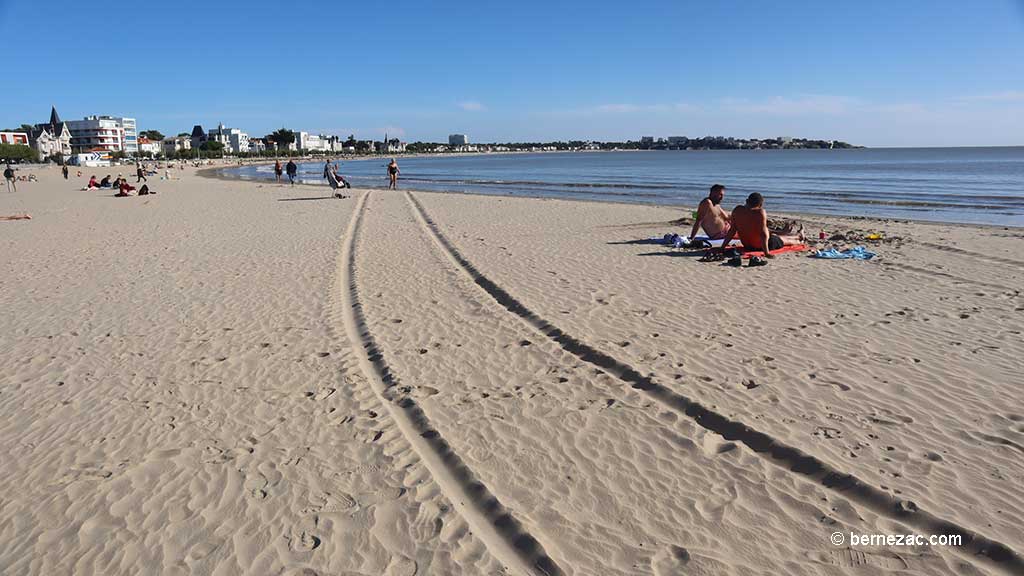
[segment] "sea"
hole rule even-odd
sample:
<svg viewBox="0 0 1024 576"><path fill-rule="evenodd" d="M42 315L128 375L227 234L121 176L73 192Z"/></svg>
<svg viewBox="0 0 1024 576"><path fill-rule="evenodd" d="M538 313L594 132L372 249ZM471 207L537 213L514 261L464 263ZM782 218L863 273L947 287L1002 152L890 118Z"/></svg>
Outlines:
<svg viewBox="0 0 1024 576"><path fill-rule="evenodd" d="M817 150L638 151L495 154L398 158L401 174L399 185L401 189L508 196L523 196L695 207L713 183L726 185L725 208L730 209L754 191L764 194L768 211L813 214L896 218L957 223L972 223L1024 227L1024 147L982 147L976 148L912 148ZM342 156L331 160L340 163L340 171L355 188L387 187L386 165L390 157L351 158ZM223 175L250 180L274 180L271 165L251 165L221 170ZM325 185L322 160L298 165L301 182Z"/></svg>

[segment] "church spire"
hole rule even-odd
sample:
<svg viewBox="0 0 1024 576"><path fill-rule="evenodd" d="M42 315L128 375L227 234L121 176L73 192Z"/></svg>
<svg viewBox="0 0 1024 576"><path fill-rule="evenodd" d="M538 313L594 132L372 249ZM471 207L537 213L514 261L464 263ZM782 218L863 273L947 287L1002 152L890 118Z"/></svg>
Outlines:
<svg viewBox="0 0 1024 576"><path fill-rule="evenodd" d="M55 130L61 123L61 121L54 106L51 106L50 126Z"/></svg>

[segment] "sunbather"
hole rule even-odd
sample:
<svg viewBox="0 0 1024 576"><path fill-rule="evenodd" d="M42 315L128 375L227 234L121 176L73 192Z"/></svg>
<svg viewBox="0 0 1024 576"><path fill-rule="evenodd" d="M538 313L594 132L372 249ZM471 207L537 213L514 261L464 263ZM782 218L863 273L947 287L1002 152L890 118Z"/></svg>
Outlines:
<svg viewBox="0 0 1024 576"><path fill-rule="evenodd" d="M690 238L695 238L699 229L703 228L706 235L711 239L722 239L729 228L731 218L720 205L724 197L725 187L720 184L715 184L710 189L708 197L702 200L699 204L696 217L691 231Z"/></svg>
<svg viewBox="0 0 1024 576"><path fill-rule="evenodd" d="M802 234L798 236L780 236L769 232L767 225L767 214L763 207L764 200L762 194L754 192L747 197L745 205L736 206L731 215L731 223L729 229L725 234L723 246L727 246L734 236L738 236L745 249L763 251L766 257L771 258L770 250L777 250L785 246L802 244L804 240Z"/></svg>

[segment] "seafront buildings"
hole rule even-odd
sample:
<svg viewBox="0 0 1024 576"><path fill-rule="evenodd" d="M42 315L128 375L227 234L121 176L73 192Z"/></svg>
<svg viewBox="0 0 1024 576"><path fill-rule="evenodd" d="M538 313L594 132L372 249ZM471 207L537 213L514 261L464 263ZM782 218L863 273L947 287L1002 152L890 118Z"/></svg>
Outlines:
<svg viewBox="0 0 1024 576"><path fill-rule="evenodd" d="M448 138L449 146L457 147L458 146L465 146L469 144L469 140L467 135L463 134L451 134Z"/></svg>
<svg viewBox="0 0 1024 576"><path fill-rule="evenodd" d="M220 123L217 128L211 129L206 133L206 141L213 141L223 144L225 151L229 151L235 153L249 153L249 135L236 128L229 128Z"/></svg>
<svg viewBox="0 0 1024 576"><path fill-rule="evenodd" d="M73 120L66 123L70 131L71 139L70 143L73 153L77 153L93 151L118 152L123 152L129 155L134 155L138 153L136 119L103 115L86 116L83 120Z"/></svg>
<svg viewBox="0 0 1024 576"><path fill-rule="evenodd" d="M165 156L173 156L178 152L184 150L190 150L192 147L191 142L191 138L187 136L172 136L170 137L165 137L161 143L162 151Z"/></svg>

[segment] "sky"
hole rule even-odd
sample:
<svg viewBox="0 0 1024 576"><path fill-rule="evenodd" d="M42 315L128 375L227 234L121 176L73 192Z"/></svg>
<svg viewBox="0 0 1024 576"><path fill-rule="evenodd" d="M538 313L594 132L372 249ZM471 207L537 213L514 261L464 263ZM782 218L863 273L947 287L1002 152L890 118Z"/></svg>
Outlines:
<svg viewBox="0 0 1024 576"><path fill-rule="evenodd" d="M623 1L329 2L139 2L0 0L0 37L4 38L5 88L0 91L0 128L47 121L51 104L66 121L95 113L136 117L140 130L155 129L168 135L223 123L259 137L280 128L380 140L386 134L409 141L446 141L449 133L467 133L471 142L638 139L642 136L797 137L840 140L867 146L967 146L1024 145L1024 0L776 1Z"/></svg>

